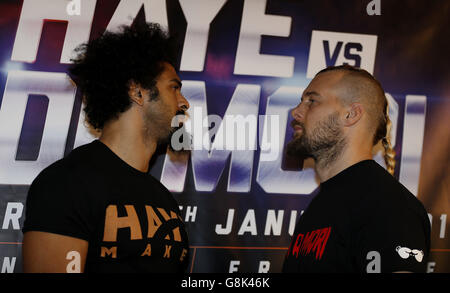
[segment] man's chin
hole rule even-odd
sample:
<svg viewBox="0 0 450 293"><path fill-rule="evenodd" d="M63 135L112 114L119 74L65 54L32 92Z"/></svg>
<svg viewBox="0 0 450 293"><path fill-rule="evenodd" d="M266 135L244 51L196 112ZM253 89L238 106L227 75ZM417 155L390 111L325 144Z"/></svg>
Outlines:
<svg viewBox="0 0 450 293"><path fill-rule="evenodd" d="M303 135L303 131L295 131L293 134L293 140L297 140L301 138Z"/></svg>
<svg viewBox="0 0 450 293"><path fill-rule="evenodd" d="M294 139L287 144L286 150L286 154L290 157L306 158L313 157L313 156L304 146L301 140L301 136L300 134L298 138L294 137Z"/></svg>
<svg viewBox="0 0 450 293"><path fill-rule="evenodd" d="M308 158L313 158L315 157L311 154L303 150L287 150L286 153L287 156L293 158L305 159Z"/></svg>

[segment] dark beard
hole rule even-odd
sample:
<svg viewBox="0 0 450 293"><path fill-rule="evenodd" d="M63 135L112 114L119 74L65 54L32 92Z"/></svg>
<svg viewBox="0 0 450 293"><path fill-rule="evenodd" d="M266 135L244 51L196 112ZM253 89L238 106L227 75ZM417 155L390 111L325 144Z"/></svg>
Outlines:
<svg viewBox="0 0 450 293"><path fill-rule="evenodd" d="M189 148L184 148L180 150L174 149L171 143L174 136L176 133L176 136L181 135L181 136L176 143L183 143L183 138L187 137L191 138L191 135L186 131L183 123L179 122L177 126L167 125L172 123L172 121L168 123L164 117L152 117L146 113L144 116L144 122L145 126L142 131L145 142L147 142L149 137L154 137L156 133L157 138L156 142L159 149L169 147L170 150L174 152L183 151ZM186 115L185 111L181 110L178 110L173 118L174 118L178 115ZM146 125L153 125L160 125L158 129L154 129Z"/></svg>
<svg viewBox="0 0 450 293"><path fill-rule="evenodd" d="M338 118L338 113L336 112L327 117L325 120L319 122L318 124L311 134L306 133L306 130L303 123L294 121L291 125L295 124L300 125L303 129L301 136L293 138L287 145L287 155L293 157L312 157L316 163L320 163L322 166L326 166L333 162L338 158L346 144L345 140L342 133Z"/></svg>

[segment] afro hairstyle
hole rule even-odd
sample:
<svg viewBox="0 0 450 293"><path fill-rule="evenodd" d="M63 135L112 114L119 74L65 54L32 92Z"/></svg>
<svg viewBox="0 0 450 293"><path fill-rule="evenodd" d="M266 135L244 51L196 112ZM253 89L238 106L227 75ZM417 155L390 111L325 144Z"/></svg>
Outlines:
<svg viewBox="0 0 450 293"><path fill-rule="evenodd" d="M176 61L178 46L174 38L170 37L157 23L136 22L130 26L122 26L117 33L107 31L99 37L79 46L75 49L76 57L70 61L74 62L69 69L69 73L81 91L87 122L95 129L102 130L106 122L118 118L120 114L131 108L131 101L128 93L131 80L146 89L154 90L156 80L163 70L165 61L177 69Z"/></svg>

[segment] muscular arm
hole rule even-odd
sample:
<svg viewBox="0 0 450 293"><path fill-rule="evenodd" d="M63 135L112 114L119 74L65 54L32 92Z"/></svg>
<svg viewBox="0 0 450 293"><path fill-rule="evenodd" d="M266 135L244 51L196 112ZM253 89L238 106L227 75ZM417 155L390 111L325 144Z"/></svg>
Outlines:
<svg viewBox="0 0 450 293"><path fill-rule="evenodd" d="M72 251L78 252L80 256L80 272L84 271L85 262L88 249L88 243L86 240L52 233L33 231L29 231L24 234L23 245L23 269L24 273L66 273L68 264L75 259L72 257L67 258L68 253Z"/></svg>

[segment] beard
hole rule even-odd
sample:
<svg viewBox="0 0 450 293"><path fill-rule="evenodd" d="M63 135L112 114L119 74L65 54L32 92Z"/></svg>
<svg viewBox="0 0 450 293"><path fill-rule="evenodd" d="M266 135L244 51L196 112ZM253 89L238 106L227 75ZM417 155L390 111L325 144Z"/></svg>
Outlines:
<svg viewBox="0 0 450 293"><path fill-rule="evenodd" d="M149 102L160 102L159 106L155 104L143 113L144 127L142 130L142 134L145 142L156 141L157 147L165 145L169 146L170 150L177 151L171 146L172 137L177 133L187 133L181 119L180 121L180 116L185 116L186 114L184 110L178 110L172 118L169 113L171 112L168 106L162 103L160 97L159 92L156 88L150 91L149 98Z"/></svg>
<svg viewBox="0 0 450 293"><path fill-rule="evenodd" d="M287 155L294 157L312 157L316 163L319 162L324 165L327 165L335 160L341 153L346 143L338 117L339 117L339 112L334 112L321 121L318 122L316 127L310 133L306 131L304 124L295 120L292 121L291 126L299 125L302 129L302 133L299 135L294 134L293 138L287 145Z"/></svg>
<svg viewBox="0 0 450 293"><path fill-rule="evenodd" d="M183 143L182 139L190 134L186 131L183 123L177 118L181 116L185 116L185 111L179 110L173 118L167 117L163 115L155 119L155 116L147 115L144 121L147 126L144 130L144 137L148 138L151 137L156 138L157 144L158 146L167 145L171 151L177 151L180 149L171 145L175 140L177 144L178 143ZM176 140L175 137L177 137L181 135L181 139Z"/></svg>

